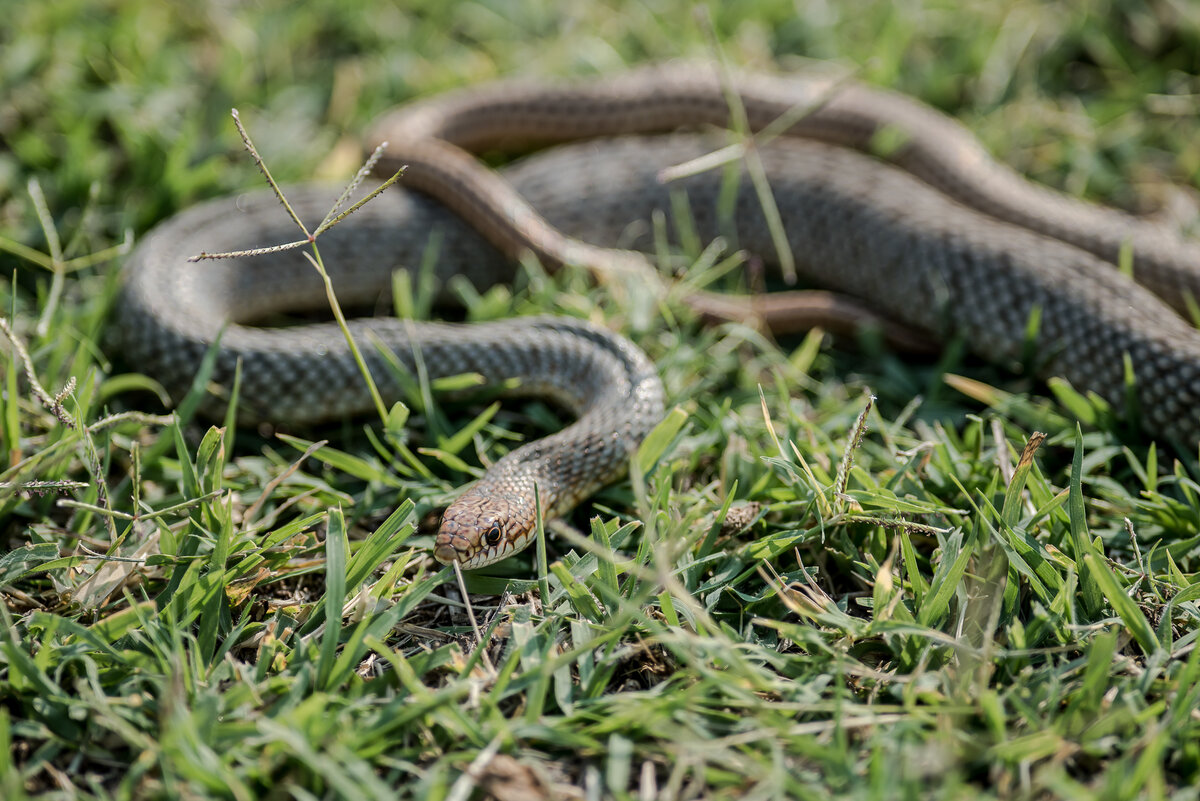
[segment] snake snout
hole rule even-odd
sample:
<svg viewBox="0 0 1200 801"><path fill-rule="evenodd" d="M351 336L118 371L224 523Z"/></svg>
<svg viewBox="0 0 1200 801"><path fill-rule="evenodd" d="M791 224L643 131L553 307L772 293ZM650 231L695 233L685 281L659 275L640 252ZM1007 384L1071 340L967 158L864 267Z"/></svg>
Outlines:
<svg viewBox="0 0 1200 801"><path fill-rule="evenodd" d="M473 551L471 539L443 523L436 539L434 550L434 558L443 565L449 565L456 561L460 563L466 563L470 558Z"/></svg>
<svg viewBox="0 0 1200 801"><path fill-rule="evenodd" d="M455 547L453 543L448 541L440 541L435 545L434 554L434 558L440 563L444 565L449 565L456 561L461 561L459 552Z"/></svg>

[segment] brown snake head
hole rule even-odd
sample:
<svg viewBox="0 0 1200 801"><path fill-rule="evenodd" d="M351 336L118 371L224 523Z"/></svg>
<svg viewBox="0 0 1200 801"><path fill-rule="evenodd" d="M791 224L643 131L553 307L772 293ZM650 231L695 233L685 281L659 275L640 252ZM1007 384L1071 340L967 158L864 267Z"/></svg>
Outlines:
<svg viewBox="0 0 1200 801"><path fill-rule="evenodd" d="M463 569L473 569L492 564L524 548L532 538L536 521L533 501L520 495L471 489L465 493L446 510L435 542L434 557L438 562L447 565L457 561Z"/></svg>

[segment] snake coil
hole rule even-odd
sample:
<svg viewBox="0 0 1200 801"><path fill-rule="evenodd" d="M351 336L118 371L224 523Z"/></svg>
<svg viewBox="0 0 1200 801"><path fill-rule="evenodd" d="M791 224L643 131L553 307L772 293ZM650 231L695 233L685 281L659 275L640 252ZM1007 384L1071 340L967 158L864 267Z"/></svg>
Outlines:
<svg viewBox="0 0 1200 801"><path fill-rule="evenodd" d="M884 317L921 332L963 335L977 354L1013 363L1026 351L1028 323L1035 314L1039 373L1062 376L1122 409L1128 400L1124 358L1132 364L1134 401L1146 430L1194 445L1200 438L1200 335L1171 310L1200 295L1200 248L1161 227L1036 186L993 160L961 125L909 98L826 77L745 75L733 79L751 132L771 126L787 134L758 149L800 270L812 282L853 296ZM387 291L393 269L416 266L433 246L440 280L460 274L478 287L512 279L514 259L530 252L548 266L579 263L602 277L637 275L656 298L670 290L637 248L652 245L635 223L674 206L659 176L663 168L707 154L727 141L672 131L726 125L731 112L721 82L711 66L665 65L584 84L506 81L416 102L383 118L368 136L368 147L390 140L385 170L407 164L402 191L388 191L320 239L342 305L372 305ZM546 515L561 514L624 470L631 451L663 413L663 388L648 358L627 339L581 320L525 317L472 326L369 318L350 324L386 397L398 397L397 368L434 378L473 371L518 393L548 396L579 416L567 429L508 453L446 511L434 555L472 568L488 564L526 546L531 538L535 486ZM260 192L201 204L167 220L142 241L129 261L122 313L126 355L178 396L187 388L203 355L218 338L216 381L227 383L240 360L242 419L314 421L368 410L372 405L340 333L330 323L265 329L255 321L324 305L324 285L312 269L292 252L247 261L185 264L192 254L257 246L295 238L272 195ZM679 179L699 237L730 236L740 247L770 257L774 252L765 218L747 180L739 183L733 219L721 219L716 201L726 186L718 170ZM796 294L735 299L693 291L682 299L707 316L760 318L784 326L798 315L844 317L844 312ZM497 173L483 166L475 154L570 143ZM287 193L302 216L320 218L335 191L305 185ZM884 128L901 134L886 163L865 155ZM1132 246L1135 283L1112 267L1124 245Z"/></svg>

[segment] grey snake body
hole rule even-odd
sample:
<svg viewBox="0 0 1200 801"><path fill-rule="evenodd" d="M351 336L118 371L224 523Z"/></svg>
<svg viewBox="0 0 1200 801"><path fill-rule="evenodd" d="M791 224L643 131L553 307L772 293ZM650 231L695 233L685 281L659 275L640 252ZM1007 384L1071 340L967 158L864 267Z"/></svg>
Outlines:
<svg viewBox="0 0 1200 801"><path fill-rule="evenodd" d="M974 138L954 121L905 97L827 78L742 76L734 81L752 131L791 115L787 135L758 148L800 272L811 282L854 296L892 321L937 334L960 334L983 357L1013 363L1026 350L1030 316L1037 314L1038 368L1123 408L1127 397L1124 357L1132 364L1134 398L1146 430L1194 444L1200 439L1200 335L1171 309L1200 294L1200 248L1164 228L1036 186L988 157ZM512 278L514 258L530 251L549 266L578 262L602 276L641 275L657 298L671 290L635 249L651 249L642 221L672 206L660 170L714 150L713 137L670 133L682 127L726 126L731 109L713 70L684 64L637 71L617 78L576 85L507 82L423 100L382 119L368 141L390 140L389 163L410 165L401 185L435 196L390 190L320 238L320 246L343 305L373 304L386 292L394 269L416 266L434 241L440 279L459 273L478 286ZM545 515L562 513L627 467L631 451L663 414L663 389L649 360L625 338L578 319L524 318L467 326L370 318L351 323L385 395L397 398L396 367L437 377L475 371L496 384L519 378L519 392L551 396L579 416L562 432L519 448L493 465L445 514L436 552L438 559L480 567L524 547L532 535L532 487L537 486ZM201 358L227 322L217 354L217 380L227 383L241 360L243 418L308 422L371 409L371 402L341 336L331 324L259 329L251 323L280 312L323 307L324 287L313 268L292 252L236 262L184 264L190 255L294 240L291 224L268 192L203 203L165 222L144 239L130 260L122 310L126 356L177 395L187 387ZM679 180L700 238L728 235L742 248L769 258L774 251L759 202L745 179L736 188L735 212L726 220L716 210L725 180L718 169ZM693 291L682 299L709 317L757 316L775 325L805 312L803 297L787 293L736 300ZM303 218L321 218L337 191L301 186L287 192ZM474 154L537 148L577 140L494 174ZM901 143L886 154L889 164L865 155L884 127L902 131ZM1139 285L1112 266L1127 242Z"/></svg>

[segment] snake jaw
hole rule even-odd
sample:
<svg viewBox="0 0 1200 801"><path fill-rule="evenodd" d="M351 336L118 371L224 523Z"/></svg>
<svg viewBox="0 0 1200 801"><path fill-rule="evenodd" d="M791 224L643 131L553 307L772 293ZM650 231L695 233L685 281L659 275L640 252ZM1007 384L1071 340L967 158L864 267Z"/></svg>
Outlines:
<svg viewBox="0 0 1200 801"><path fill-rule="evenodd" d="M529 542L534 523L534 516L530 510L534 504L521 495L491 491L477 486L467 491L445 511L435 543L434 557L440 564L449 565L456 561L464 569L475 569L489 565L519 551Z"/></svg>

